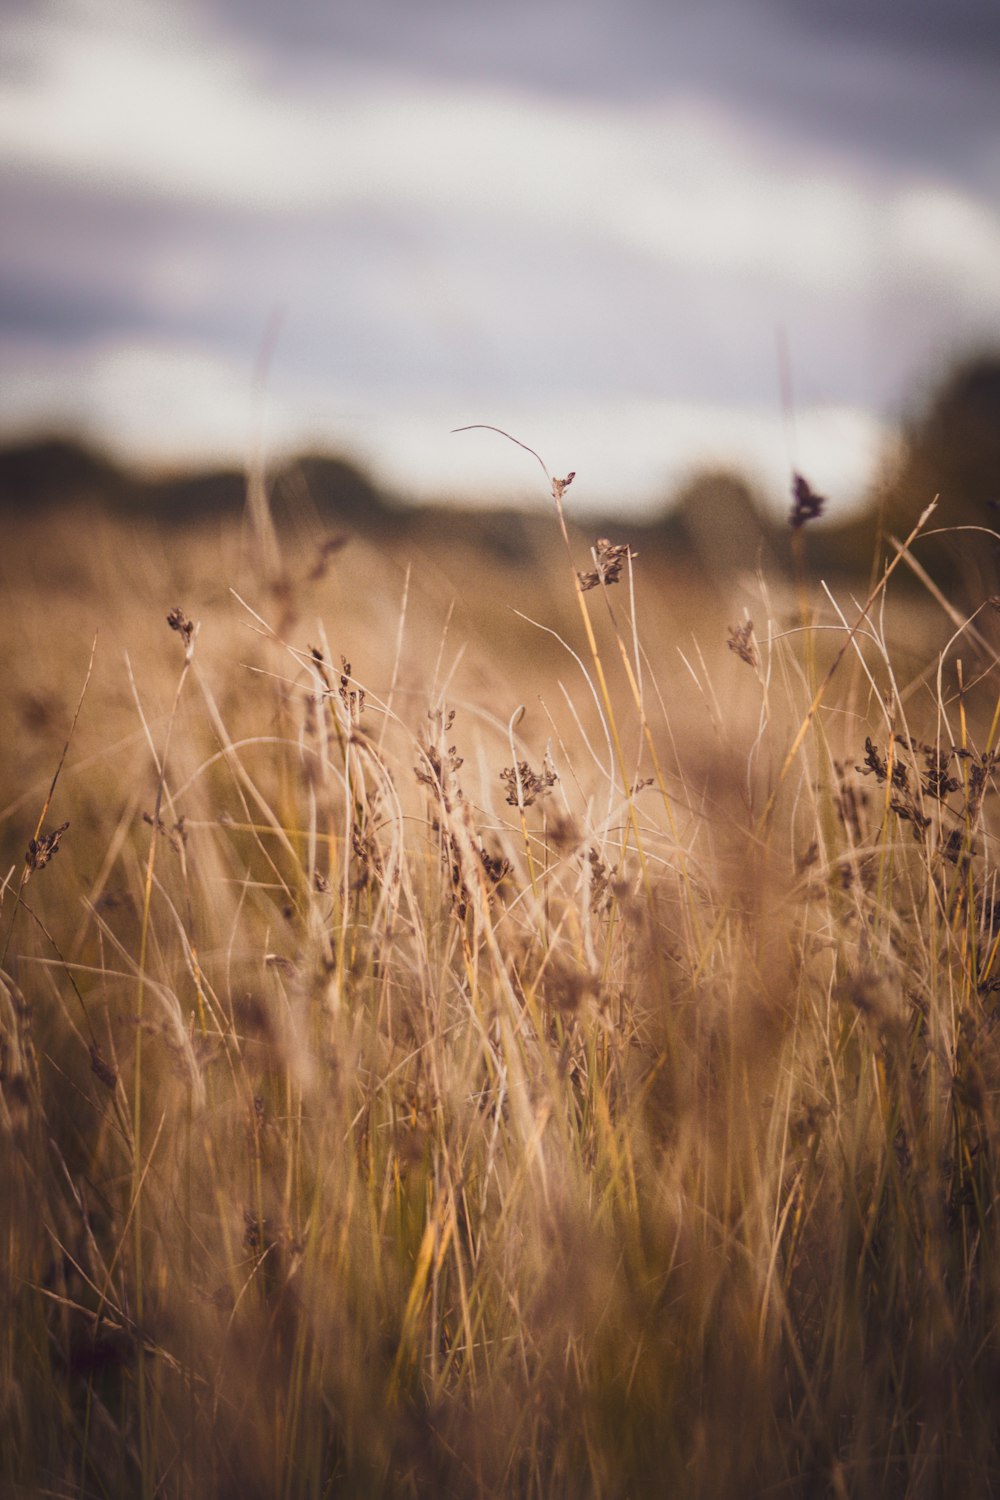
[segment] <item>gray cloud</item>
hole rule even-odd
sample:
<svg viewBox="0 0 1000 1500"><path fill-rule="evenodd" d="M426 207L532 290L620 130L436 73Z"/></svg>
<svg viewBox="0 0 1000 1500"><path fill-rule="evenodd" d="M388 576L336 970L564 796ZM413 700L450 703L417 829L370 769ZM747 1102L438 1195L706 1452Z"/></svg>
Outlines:
<svg viewBox="0 0 1000 1500"><path fill-rule="evenodd" d="M680 94L700 97L781 138L796 138L822 152L846 154L872 173L906 171L949 179L1000 204L1000 15L994 0L958 0L947 8L932 0L904 4L786 0L705 0L697 6L656 0L513 0L501 10L486 0L384 0L377 6L327 6L312 0L294 0L277 10L268 0L211 0L210 11L222 32L257 49L262 74L289 82L334 68L387 66L449 82L521 89L556 98L588 97L621 102L668 100Z"/></svg>
<svg viewBox="0 0 1000 1500"><path fill-rule="evenodd" d="M951 0L944 6L937 0L909 0L904 4L886 0L840 0L833 6L825 0L761 0L789 25L804 26L819 37L833 35L863 45L877 46L909 55L948 56L994 69L1000 62L1000 15L993 0Z"/></svg>
<svg viewBox="0 0 1000 1500"><path fill-rule="evenodd" d="M207 8L225 28L263 41L269 53L337 49L359 56L394 57L498 77L547 77L587 89L614 86L627 75L644 80L671 74L677 62L714 40L718 59L734 44L755 36L819 41L832 36L859 47L876 46L908 56L948 54L971 62L1000 52L1000 25L994 0L909 0L904 4L878 0L757 0L703 0L697 8L679 0L620 0L614 7L603 0L509 0L501 12L490 0L383 0L372 6L329 6L314 0L289 0L278 10L266 0L210 0Z"/></svg>
<svg viewBox="0 0 1000 1500"><path fill-rule="evenodd" d="M166 187L135 174L116 183L92 173L90 185L25 168L0 170L6 227L0 255L0 343L51 350L53 364L76 349L129 344L216 351L237 371L249 371L275 308L284 311L271 374L275 391L344 393L366 413L438 401L440 423L494 416L504 403L670 401L762 409L776 405L774 323L790 329L799 400L887 410L915 371L975 332L974 311L963 311L960 262L921 245L914 270L897 238L881 248L880 196L923 180L967 192L994 221L1000 205L1000 111L991 66L995 7L964 0L948 11L947 39L929 0L893 10L850 0L838 7L781 0L707 0L698 8L643 0L514 0L501 12L485 0L385 1L376 8L262 0L203 0L195 14L214 23L217 54L245 63L278 120L287 101L334 98L341 82L391 100L391 79L432 81L457 98L490 87L504 92L505 107L482 128L487 149L504 155L512 91L531 109L596 104L571 116L613 131L618 155L645 150L638 103L666 105L694 136L662 182L646 169L637 176L736 240L735 253L672 252L672 224L654 209L647 237L614 234L576 183L572 227L513 200L523 173L507 170L507 205L463 202L461 186L479 187L466 161L436 196L388 171L384 188L304 196L302 208L187 193L183 148ZM758 224L783 163L806 194L810 160L835 197L816 211L836 236L838 191L845 193L845 248L871 263L827 283L798 275L810 238L795 239L799 197L776 192L775 232L793 244L780 269L766 258L778 242ZM763 175L749 212L685 192L703 151L747 139ZM373 174L397 159L407 122L402 104L369 159ZM540 175L558 187L577 145L551 140ZM615 161L582 180L595 195L614 192ZM339 149L337 116L317 116L316 140ZM723 197L730 178L715 165L710 192Z"/></svg>
<svg viewBox="0 0 1000 1500"><path fill-rule="evenodd" d="M161 198L90 189L0 171L0 195L5 203L6 226L0 262L0 328L9 333L33 332L39 339L59 343L124 333L177 332L224 339L236 336L245 315L237 310L235 298L200 294L169 296L170 255L182 257L190 264L218 267L217 280L246 246L250 226L247 215L184 208ZM168 268L157 276L157 265Z"/></svg>
<svg viewBox="0 0 1000 1500"><path fill-rule="evenodd" d="M852 285L816 298L808 288L778 287L762 269L722 275L712 265L664 265L656 258L602 239L563 241L558 224L531 228L464 217L457 208L344 206L272 213L0 179L11 223L0 262L0 334L64 347L104 339L160 335L226 351L250 367L270 317L282 309L274 379L315 380L353 389L362 402L421 388L466 389L483 405L512 396L543 402L556 390L567 400L598 390L613 395L765 404L775 399L774 324L780 320L793 330L802 399L885 402L897 394L901 369L937 346L955 318L949 292L882 273L872 284L869 315L859 317Z"/></svg>

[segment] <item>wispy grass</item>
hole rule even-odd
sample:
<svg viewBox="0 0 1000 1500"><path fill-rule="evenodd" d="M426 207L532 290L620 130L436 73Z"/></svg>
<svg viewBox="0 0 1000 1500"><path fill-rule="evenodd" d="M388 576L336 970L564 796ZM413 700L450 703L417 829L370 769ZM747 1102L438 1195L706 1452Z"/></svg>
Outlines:
<svg viewBox="0 0 1000 1500"><path fill-rule="evenodd" d="M9 1313L0 1330L0 1471L11 1494L297 1497L980 1496L999 1491L996 1190L1000 906L994 846L998 703L988 608L968 623L893 594L921 532L896 545L863 607L812 582L799 543L794 584L761 579L739 625L735 597L659 599L624 540L598 543L588 564L562 514L566 480L552 484L563 551L520 578L480 563L452 618L435 596L442 558L392 559L358 547L280 552L274 531L170 543L95 529L62 579L29 539L8 581L20 626L4 711L11 772L5 797L4 963L0 977L3 1289ZM51 778L85 676L94 614L103 628L92 678L57 781Z"/></svg>

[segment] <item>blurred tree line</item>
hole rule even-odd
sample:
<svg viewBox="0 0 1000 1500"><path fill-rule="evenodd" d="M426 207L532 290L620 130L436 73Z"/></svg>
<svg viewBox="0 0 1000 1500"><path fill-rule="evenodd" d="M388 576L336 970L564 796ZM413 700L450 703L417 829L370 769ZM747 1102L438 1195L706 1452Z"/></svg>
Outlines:
<svg viewBox="0 0 1000 1500"><path fill-rule="evenodd" d="M873 481L868 507L843 521L833 516L807 528L810 565L827 574L869 573L875 558L892 552L891 537L904 538L931 499L939 501L928 535L916 545L918 561L943 585L961 584L980 598L1000 591L1000 490L1000 351L963 359L945 375L924 405L904 423L898 451L885 457L882 471ZM0 514L5 524L68 503L91 505L170 526L188 526L240 514L246 503L248 475L234 468L144 478L128 472L94 449L71 439L52 437L0 449ZM511 510L462 513L451 507L414 509L383 494L366 474L343 457L311 454L281 465L265 480L274 519L281 528L322 527L385 536L413 531L426 542L438 531L494 551L530 555L541 520ZM697 474L671 498L660 517L642 522L616 516L605 524L648 550L662 550L716 574L747 567L781 565L789 557L789 528L742 475L722 471Z"/></svg>
<svg viewBox="0 0 1000 1500"><path fill-rule="evenodd" d="M845 519L830 518L807 526L810 565L825 574L863 575L870 572L875 560L894 555L892 538L905 539L928 504L936 498L938 505L923 535L914 545L915 560L944 588L963 587L974 602L1000 592L1000 352L967 357L948 371L926 402L903 423L896 451L884 455L880 472L873 476L867 505ZM779 520L746 478L731 471L696 474L681 490L660 526L674 547L690 547L695 559L718 569L769 565L789 558L790 527ZM792 511L791 475L788 514Z"/></svg>

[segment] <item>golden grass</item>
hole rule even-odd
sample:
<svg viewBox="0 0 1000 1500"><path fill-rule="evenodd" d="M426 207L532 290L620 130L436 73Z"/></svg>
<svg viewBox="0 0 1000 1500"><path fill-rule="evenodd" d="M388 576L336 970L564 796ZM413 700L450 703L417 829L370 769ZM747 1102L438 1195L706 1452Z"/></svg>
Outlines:
<svg viewBox="0 0 1000 1500"><path fill-rule="evenodd" d="M746 578L692 586L662 561L570 546L530 563L352 542L340 551L231 528L170 536L82 515L11 529L2 565L6 668L0 991L4 1321L0 1328L0 1476L12 1495L307 1497L980 1496L999 1491L996 1186L1000 913L994 859L997 682L987 609L967 630L881 581L867 610L812 583Z"/></svg>

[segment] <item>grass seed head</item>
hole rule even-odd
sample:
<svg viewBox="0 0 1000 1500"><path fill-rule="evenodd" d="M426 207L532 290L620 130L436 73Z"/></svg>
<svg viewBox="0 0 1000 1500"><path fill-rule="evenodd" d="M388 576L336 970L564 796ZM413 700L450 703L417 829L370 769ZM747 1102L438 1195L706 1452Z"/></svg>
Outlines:
<svg viewBox="0 0 1000 1500"><path fill-rule="evenodd" d="M180 634L186 648L190 647L194 632L194 624L185 614L181 606L174 606L165 617L170 628Z"/></svg>
<svg viewBox="0 0 1000 1500"><path fill-rule="evenodd" d="M44 868L59 850L61 839L71 824L67 820L57 828L30 840L25 857L28 876Z"/></svg>
<svg viewBox="0 0 1000 1500"><path fill-rule="evenodd" d="M619 581L626 562L630 558L634 559L638 554L631 553L628 544L612 544L608 538L598 538L592 550L597 569L592 571L577 573L578 583L581 592L585 592L602 584L609 586Z"/></svg>
<svg viewBox="0 0 1000 1500"><path fill-rule="evenodd" d="M736 627L730 627L727 640L728 648L747 664L756 670L759 665L759 658L754 637L752 620L747 619L743 625Z"/></svg>
<svg viewBox="0 0 1000 1500"><path fill-rule="evenodd" d="M789 518L789 524L793 530L797 530L807 523L821 516L827 503L825 498L814 491L807 480L800 473L794 473L792 487L793 503Z"/></svg>

